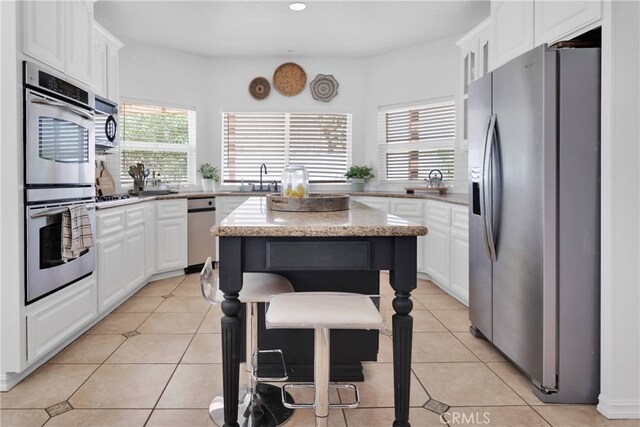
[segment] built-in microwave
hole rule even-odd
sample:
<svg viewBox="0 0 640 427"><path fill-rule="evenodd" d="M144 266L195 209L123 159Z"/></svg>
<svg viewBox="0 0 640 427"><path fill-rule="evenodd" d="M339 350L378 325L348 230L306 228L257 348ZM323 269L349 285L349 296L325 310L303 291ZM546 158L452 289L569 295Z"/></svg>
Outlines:
<svg viewBox="0 0 640 427"><path fill-rule="evenodd" d="M95 143L96 149L102 151L118 147L118 107L117 103L95 96Z"/></svg>
<svg viewBox="0 0 640 427"><path fill-rule="evenodd" d="M95 173L94 120L94 95L90 90L82 88L30 62L24 62L25 152L25 183L27 188L58 185L67 186L93 186Z"/></svg>

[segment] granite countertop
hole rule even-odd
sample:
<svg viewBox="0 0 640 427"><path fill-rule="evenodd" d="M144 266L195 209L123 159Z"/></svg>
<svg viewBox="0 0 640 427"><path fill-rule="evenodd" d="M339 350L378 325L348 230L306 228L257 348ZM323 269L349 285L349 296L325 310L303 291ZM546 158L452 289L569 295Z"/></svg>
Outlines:
<svg viewBox="0 0 640 427"><path fill-rule="evenodd" d="M252 197L213 227L210 232L215 236L270 237L305 236L319 237L334 236L421 236L427 234L427 228L382 211L351 200L349 210L333 212L285 212L268 210L266 204L266 197Z"/></svg>
<svg viewBox="0 0 640 427"><path fill-rule="evenodd" d="M187 192L173 193L165 195L141 197L135 197L109 202L101 202L96 205L96 209L105 209L157 200L166 200L190 198L205 198L229 196L255 197L263 196L269 193L260 193L233 191L223 191L214 193L192 192ZM334 193L345 194L356 197L386 197L416 199L425 199L439 201L461 205L468 205L468 195L461 193L454 193L441 196L437 194L407 194L403 192L378 191L372 192L329 191L328 191L325 193Z"/></svg>

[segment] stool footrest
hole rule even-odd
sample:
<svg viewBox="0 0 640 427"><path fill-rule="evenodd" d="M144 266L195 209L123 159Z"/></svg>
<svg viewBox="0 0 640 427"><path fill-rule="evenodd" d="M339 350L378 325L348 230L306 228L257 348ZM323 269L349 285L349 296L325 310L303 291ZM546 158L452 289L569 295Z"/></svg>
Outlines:
<svg viewBox="0 0 640 427"><path fill-rule="evenodd" d="M300 383L296 384L284 384L282 387L282 402L286 409L311 409L315 407L315 402L311 403L297 403L293 404L286 401L286 394L288 389L315 389L315 383ZM350 389L354 391L355 395L355 402L344 404L330 404L329 408L349 409L353 409L358 407L360 403L359 391L356 385L352 384L329 384L329 388L335 388Z"/></svg>
<svg viewBox="0 0 640 427"><path fill-rule="evenodd" d="M278 353L280 356L283 372L283 377L277 377L273 378L269 377L259 377L255 374L257 374L257 366L252 366L252 370L251 374L256 381L261 382L278 382L287 381L288 379L287 369L282 350L280 349L274 349L270 350L258 350L257 352L258 354L271 353Z"/></svg>

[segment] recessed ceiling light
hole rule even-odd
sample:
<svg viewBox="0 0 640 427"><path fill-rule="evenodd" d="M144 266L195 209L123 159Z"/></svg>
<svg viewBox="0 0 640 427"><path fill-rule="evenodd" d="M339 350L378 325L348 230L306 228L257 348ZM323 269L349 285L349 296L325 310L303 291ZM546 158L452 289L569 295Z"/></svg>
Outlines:
<svg viewBox="0 0 640 427"><path fill-rule="evenodd" d="M304 3L300 2L296 2L289 4L289 6L290 10L298 12L299 11L304 11L307 7L308 6Z"/></svg>

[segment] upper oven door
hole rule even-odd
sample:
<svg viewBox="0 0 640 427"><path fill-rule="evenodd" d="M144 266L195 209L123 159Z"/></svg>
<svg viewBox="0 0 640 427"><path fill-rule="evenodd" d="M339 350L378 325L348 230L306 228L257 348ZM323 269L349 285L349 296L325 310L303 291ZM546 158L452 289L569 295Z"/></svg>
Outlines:
<svg viewBox="0 0 640 427"><path fill-rule="evenodd" d="M26 115L26 143L25 152L26 174L26 182L27 186L56 184L71 185L93 185L95 177L94 159L95 155L94 142L95 135L93 115L91 111L69 104L28 89L25 93Z"/></svg>

